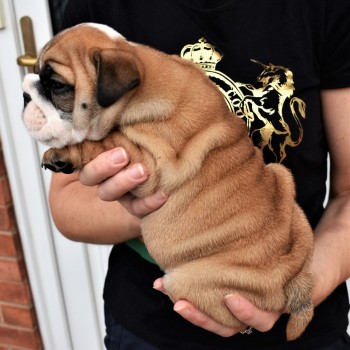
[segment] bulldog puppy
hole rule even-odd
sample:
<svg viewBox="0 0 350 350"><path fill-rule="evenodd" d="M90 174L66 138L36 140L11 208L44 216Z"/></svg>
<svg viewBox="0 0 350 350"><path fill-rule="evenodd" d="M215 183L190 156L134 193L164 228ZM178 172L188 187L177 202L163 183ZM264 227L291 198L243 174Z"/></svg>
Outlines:
<svg viewBox="0 0 350 350"><path fill-rule="evenodd" d="M313 316L313 305L311 300L312 278L308 271L313 247L313 234L305 215L295 201L295 191L293 179L289 171L280 164L264 164L262 152L253 146L243 121L230 113L219 90L195 64L175 56L171 56L142 45L128 42L118 33L103 25L83 24L62 32L53 38L41 51L38 63L38 74L29 74L24 78L23 86L26 106L23 113L24 124L35 139L51 147L43 156L43 166L54 171L68 173L78 170L103 151L118 146L126 147L132 162L144 162L150 173L148 180L132 192L140 198L160 189L168 194L168 200L165 205L142 219L142 237L150 253L165 273L164 287L171 300L187 299L202 311L226 326L237 327L243 326L225 307L223 296L233 293L241 293L260 309L290 313L287 329L287 339L291 340L300 336Z"/></svg>

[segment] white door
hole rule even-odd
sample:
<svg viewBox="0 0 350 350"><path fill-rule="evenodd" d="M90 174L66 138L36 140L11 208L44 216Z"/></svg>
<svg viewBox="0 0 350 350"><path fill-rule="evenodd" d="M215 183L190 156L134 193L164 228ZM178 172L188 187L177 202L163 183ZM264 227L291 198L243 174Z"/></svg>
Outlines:
<svg viewBox="0 0 350 350"><path fill-rule="evenodd" d="M103 317L102 291L108 256L110 248L86 245L71 242L61 236L54 226L49 213L47 202L48 187L51 173L40 169L40 159L44 149L32 141L27 134L22 124L21 115L23 103L22 99L21 82L26 69L17 66L16 59L24 53L22 38L19 22L23 16L28 16L32 19L36 45L39 50L52 36L50 14L48 0L0 0L0 133L10 180L18 223L41 332L46 350L96 350L103 349L103 336L104 332ZM64 3L61 0L54 3Z"/></svg>

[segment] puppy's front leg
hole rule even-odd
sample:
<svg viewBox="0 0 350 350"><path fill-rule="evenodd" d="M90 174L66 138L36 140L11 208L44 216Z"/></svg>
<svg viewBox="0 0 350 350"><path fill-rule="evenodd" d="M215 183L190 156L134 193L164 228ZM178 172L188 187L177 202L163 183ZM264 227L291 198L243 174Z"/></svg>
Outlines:
<svg viewBox="0 0 350 350"><path fill-rule="evenodd" d="M49 169L55 172L60 172L68 174L79 170L87 163L103 152L118 146L123 147L128 150L132 162L142 161L143 157L142 153L138 147L136 146L123 135L118 132L112 132L106 136L103 140L95 141L86 140L78 144L66 146L62 148L51 148L44 153L42 161L42 167Z"/></svg>
<svg viewBox="0 0 350 350"><path fill-rule="evenodd" d="M87 163L101 153L106 150L102 142L90 141L85 141L79 144L67 146L59 149L55 148L51 148L44 153L41 166L46 169L49 169L54 172L61 172L67 174L69 174L79 170Z"/></svg>

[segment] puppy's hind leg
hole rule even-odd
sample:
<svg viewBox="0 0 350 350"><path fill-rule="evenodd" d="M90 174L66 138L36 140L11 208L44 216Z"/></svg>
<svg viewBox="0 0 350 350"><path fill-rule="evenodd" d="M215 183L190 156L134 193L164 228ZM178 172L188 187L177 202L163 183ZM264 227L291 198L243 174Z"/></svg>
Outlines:
<svg viewBox="0 0 350 350"><path fill-rule="evenodd" d="M233 316L224 303L224 296L238 291L234 286L228 286L222 280L220 272L223 266L216 266L215 262L212 264L208 258L209 262L201 261L203 262L194 261L185 263L167 272L164 277L164 286L166 293L173 302L183 299L188 300L200 310L218 322L229 327L238 328L243 326L241 322Z"/></svg>
<svg viewBox="0 0 350 350"><path fill-rule="evenodd" d="M289 282L285 289L286 294L287 298L287 302L286 311L291 314L287 326L287 339L290 341L300 337L313 317L313 306L311 298L313 284L312 279L310 274L302 271L293 279Z"/></svg>

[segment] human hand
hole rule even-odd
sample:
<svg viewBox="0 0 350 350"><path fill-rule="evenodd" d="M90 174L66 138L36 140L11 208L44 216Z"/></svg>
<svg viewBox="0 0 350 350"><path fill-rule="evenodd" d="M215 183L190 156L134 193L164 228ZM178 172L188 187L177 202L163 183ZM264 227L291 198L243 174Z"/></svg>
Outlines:
<svg viewBox="0 0 350 350"><path fill-rule="evenodd" d="M117 200L134 216L142 217L159 208L166 202L166 195L162 192L157 192L149 196L142 198L137 198L128 192L147 180L148 174L147 170L144 164L140 163L129 165L129 156L123 148L119 147L102 153L83 167L79 174L79 180L83 185L92 186L97 185L97 193L100 198L105 201L113 201Z"/></svg>
<svg viewBox="0 0 350 350"><path fill-rule="evenodd" d="M261 332L266 332L272 329L275 323L279 318L281 314L276 312L263 311L257 308L245 298L238 294L232 294L224 297L225 303L234 316L244 324L243 328L236 329L230 328L222 325L197 309L189 302L185 300L179 300L174 305L174 311L193 324L223 337L229 337L241 332L250 327ZM159 278L154 283L153 287L161 292L165 293L163 285L163 279Z"/></svg>

